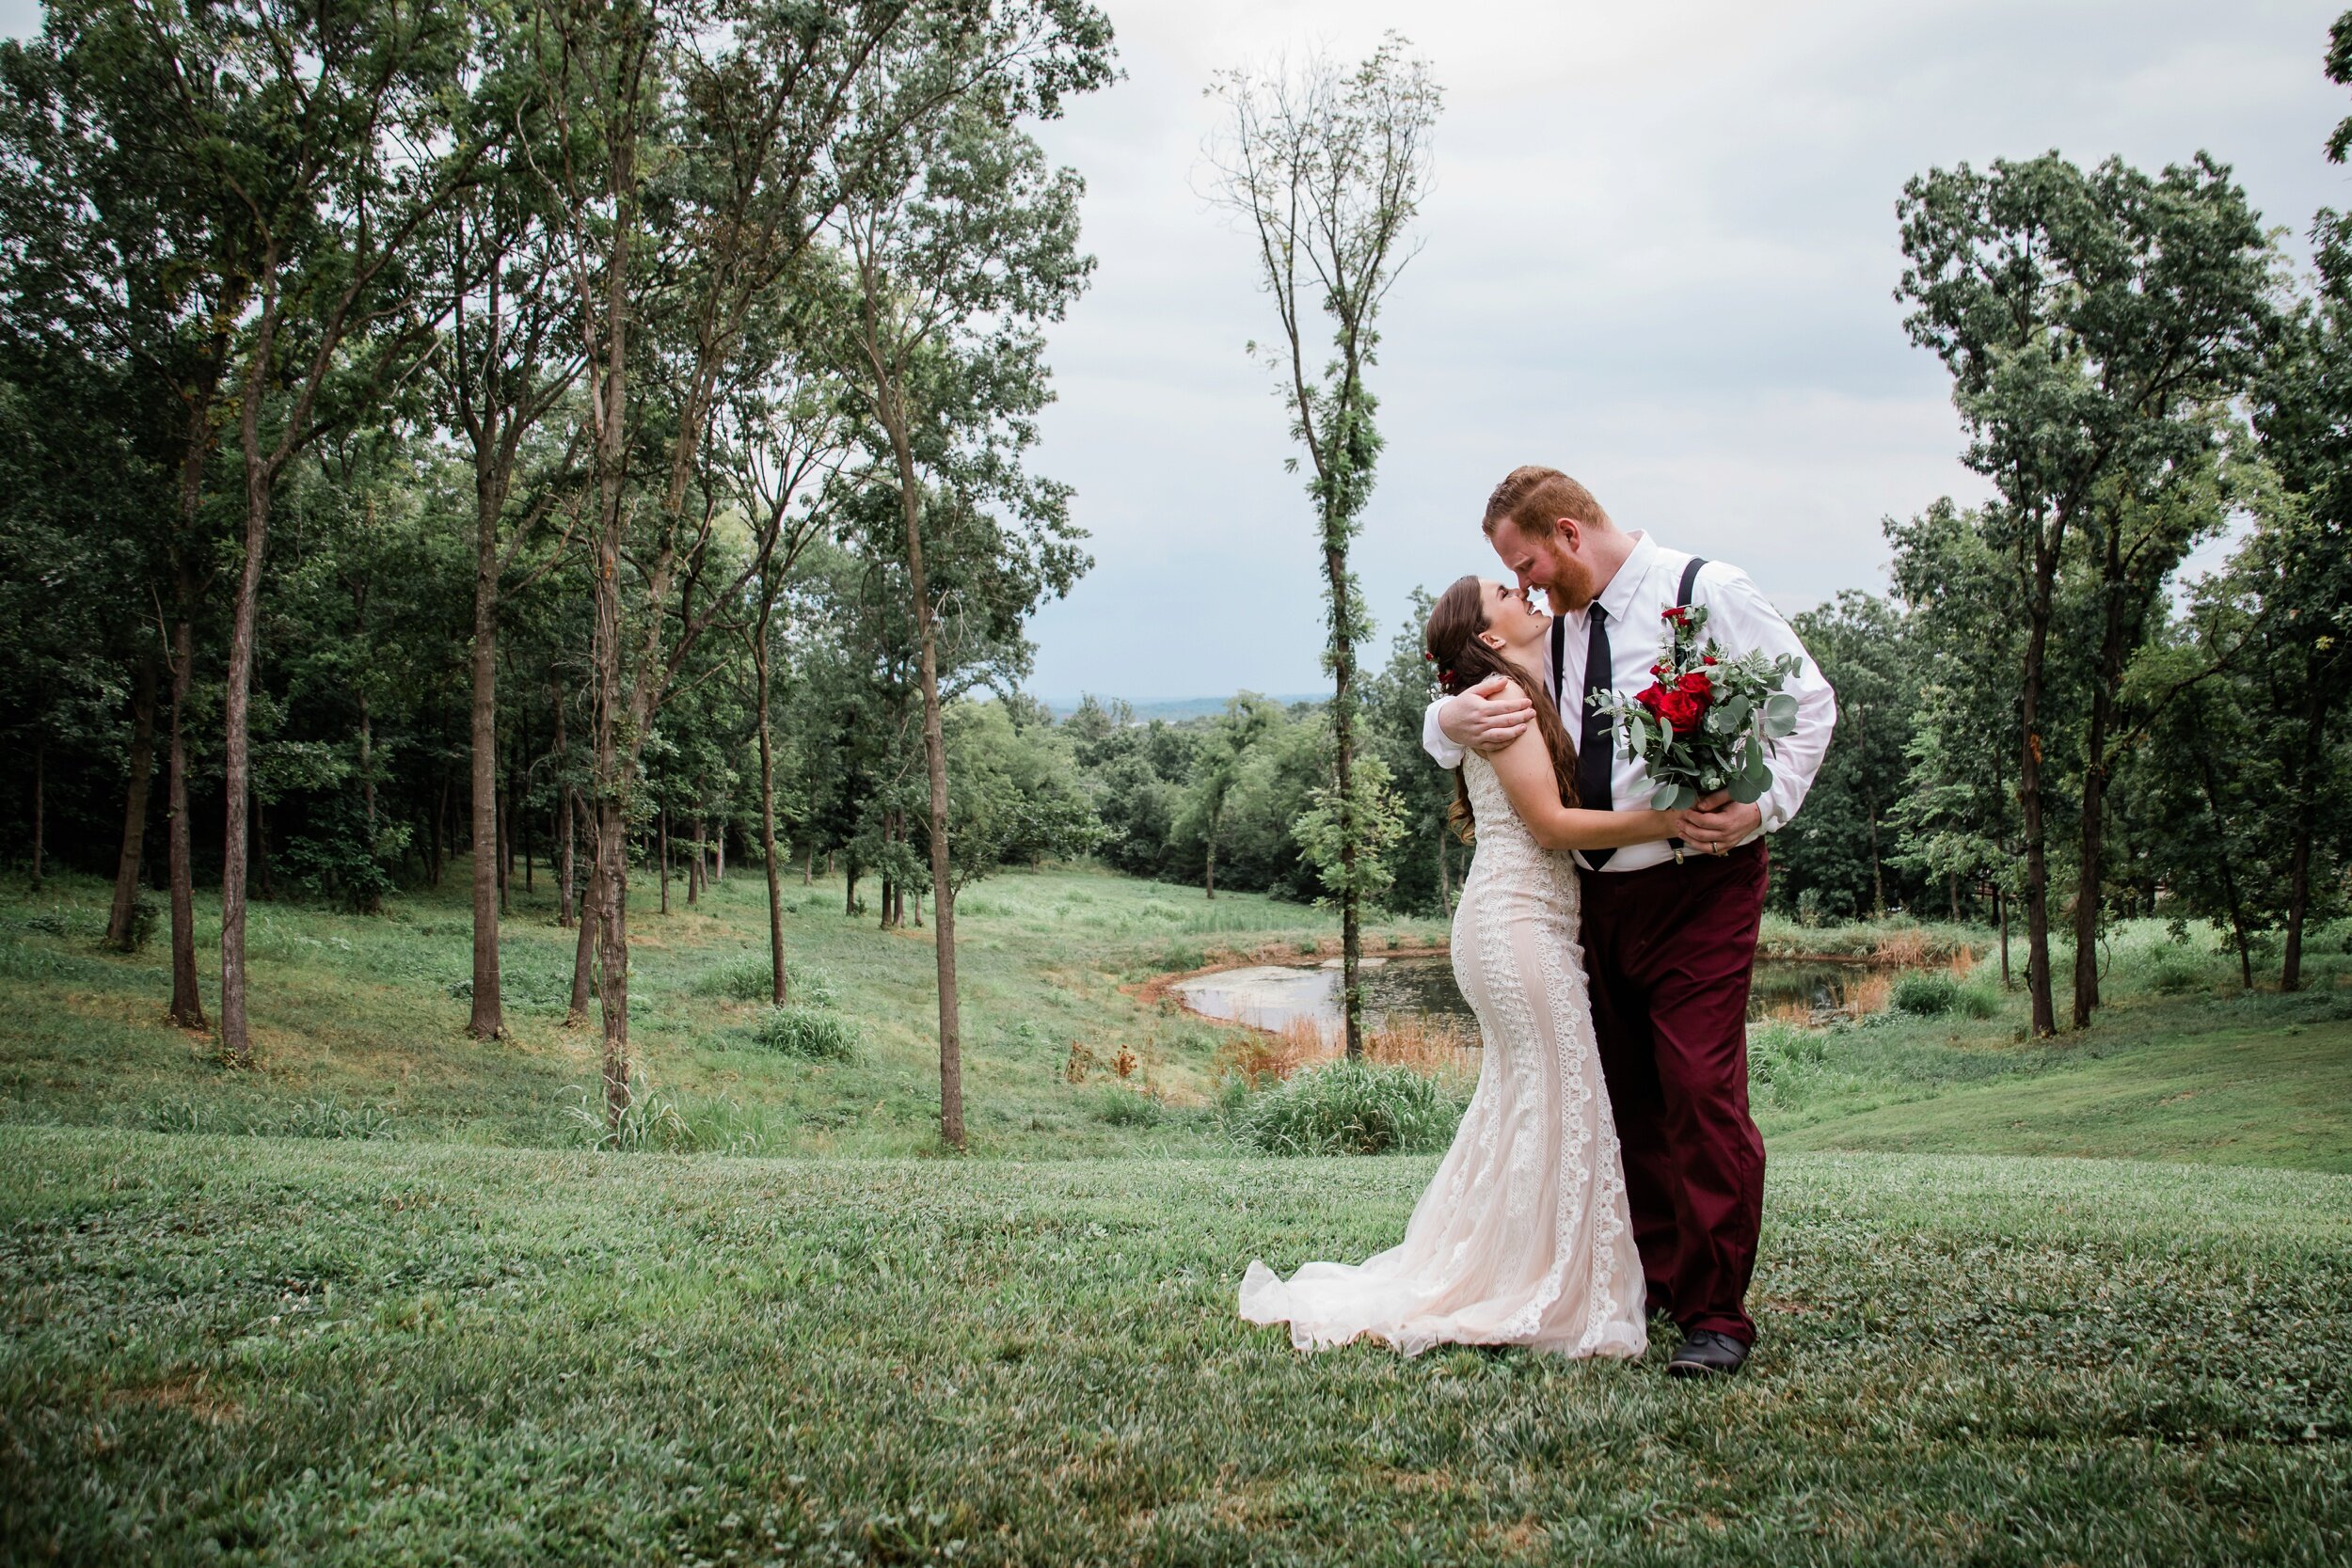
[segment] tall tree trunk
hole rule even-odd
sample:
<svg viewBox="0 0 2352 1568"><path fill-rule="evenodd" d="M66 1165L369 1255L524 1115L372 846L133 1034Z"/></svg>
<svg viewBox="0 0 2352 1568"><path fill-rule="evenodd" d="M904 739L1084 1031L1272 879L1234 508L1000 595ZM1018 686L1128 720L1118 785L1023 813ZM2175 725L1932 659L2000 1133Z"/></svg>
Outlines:
<svg viewBox="0 0 2352 1568"><path fill-rule="evenodd" d="M1442 828L1435 839L1436 868L1441 898L1441 908L1447 920L1451 921L1454 913L1454 902L1451 882L1449 860L1444 832Z"/></svg>
<svg viewBox="0 0 2352 1568"><path fill-rule="evenodd" d="M815 840L812 836L804 845L805 856L803 863L803 887L813 886L816 851Z"/></svg>
<svg viewBox="0 0 2352 1568"><path fill-rule="evenodd" d="M693 847L688 871L686 895L687 904L691 908L698 906L704 869L703 822L698 819L690 824Z"/></svg>
<svg viewBox="0 0 2352 1568"><path fill-rule="evenodd" d="M2029 611L2029 628L2021 685L2023 738L2019 792L2026 843L2027 953L2027 978L2033 1036L2045 1037L2057 1033L2049 942L2047 847L2042 779L2043 743L2039 725L2059 544L2063 536L2049 537L2036 522L2034 577Z"/></svg>
<svg viewBox="0 0 2352 1568"><path fill-rule="evenodd" d="M578 912L574 967L565 1022L565 1027L574 1027L585 1022L591 998L596 948L596 911L598 901L596 888L597 871L592 856Z"/></svg>
<svg viewBox="0 0 2352 1568"><path fill-rule="evenodd" d="M1204 872L1204 897L1209 900L1215 900L1215 874L1220 811L1213 811L1206 838Z"/></svg>
<svg viewBox="0 0 2352 1568"><path fill-rule="evenodd" d="M666 803L660 809L659 816L658 847L660 895L660 912L665 915L669 912L670 854L670 843Z"/></svg>
<svg viewBox="0 0 2352 1568"><path fill-rule="evenodd" d="M773 599L763 573L763 593L754 642L760 780L760 827L768 906L772 1005L784 1006L787 995L787 976L782 927L781 877L774 817L774 772L771 739L770 623Z"/></svg>
<svg viewBox="0 0 2352 1568"><path fill-rule="evenodd" d="M575 793L567 784L561 788L557 838L559 897L559 928L569 928L575 924L575 861L577 835Z"/></svg>
<svg viewBox="0 0 2352 1568"><path fill-rule="evenodd" d="M167 757L167 824L173 985L168 1018L178 1026L201 1032L209 1027L202 1004L196 965L192 886L192 846L187 781L188 768L185 731L193 662L193 610L198 587L192 570L183 566L177 592L177 612L172 627L171 711Z"/></svg>
<svg viewBox="0 0 2352 1568"><path fill-rule="evenodd" d="M2120 512L2106 517L2101 588L2103 602L2101 645L2085 748L2078 839L2077 886L2074 922L2075 956L2072 1020L2074 1028L2088 1027L2101 1000L2097 946L2104 903L2105 799L2110 776L2106 746L2123 671L2128 620L2122 544L2122 521Z"/></svg>
<svg viewBox="0 0 2352 1568"><path fill-rule="evenodd" d="M492 492L496 480L486 472L478 474L469 715L470 818L472 839L471 942L472 1000L467 1033L480 1039L498 1038L503 1034L500 919L506 880L499 861L498 801L497 647L499 568L495 520L502 502Z"/></svg>
<svg viewBox="0 0 2352 1568"><path fill-rule="evenodd" d="M569 781L567 739L561 686L551 685L552 730L552 749L556 763L558 798L555 856L559 893L559 927L571 928L575 918L576 793Z"/></svg>
<svg viewBox="0 0 2352 1568"><path fill-rule="evenodd" d="M1327 544L1325 554L1332 610L1330 657L1334 677L1333 724L1335 753L1335 780L1341 824L1343 1013L1346 1057L1359 1060L1364 1054L1363 1000L1359 975L1361 950L1361 902L1359 871L1360 832L1353 785L1356 737L1353 694L1356 665L1349 605L1350 590L1344 546ZM1336 520L1326 517L1327 540L1336 531Z"/></svg>
<svg viewBox="0 0 2352 1568"><path fill-rule="evenodd" d="M204 578L194 551L201 509L203 476L218 439L212 416L230 339L226 325L217 325L194 374L182 392L185 417L176 479L176 521L169 552L173 581L173 607L168 651L171 715L167 746L167 850L173 993L167 1018L179 1027L199 1031L208 1029L196 968L193 906L192 832L187 786L188 699L193 678L194 625L204 591ZM246 295L241 286L226 298L215 323L230 323L242 314Z"/></svg>
<svg viewBox="0 0 2352 1568"><path fill-rule="evenodd" d="M2316 828L2319 786L2328 705L2324 682L2306 678L2305 709L2289 871L2288 903L2280 983L2281 991L2292 992L2300 990L2303 940L2310 905L2311 868Z"/></svg>
<svg viewBox="0 0 2352 1568"><path fill-rule="evenodd" d="M2006 893L1996 885L1994 895L1996 918L1999 927L2003 991L2013 989L2010 963L2010 917L2009 902Z"/></svg>
<svg viewBox="0 0 2352 1568"><path fill-rule="evenodd" d="M151 652L138 660L133 689L133 736L130 751L123 831L105 942L112 948L128 951L133 942L153 768L154 734L160 673L157 658Z"/></svg>
<svg viewBox="0 0 2352 1568"><path fill-rule="evenodd" d="M251 1067L246 957L249 815L252 805L249 740L249 705L258 631L258 598L264 560L275 474L258 456L263 371L272 361L277 316L274 298L266 304L252 356L253 371L242 397L246 471L244 556L233 612L224 708L224 788L226 807L221 898L221 1052L228 1065L240 1069Z"/></svg>
<svg viewBox="0 0 2352 1568"><path fill-rule="evenodd" d="M897 460L910 581L917 623L925 760L930 795L930 858L934 894L934 944L939 1013L939 1052L941 1081L941 1132L944 1142L960 1150L967 1147L962 1097L952 876L948 827L948 800L934 611L929 594L920 528L922 499L901 409L892 400L886 423Z"/></svg>

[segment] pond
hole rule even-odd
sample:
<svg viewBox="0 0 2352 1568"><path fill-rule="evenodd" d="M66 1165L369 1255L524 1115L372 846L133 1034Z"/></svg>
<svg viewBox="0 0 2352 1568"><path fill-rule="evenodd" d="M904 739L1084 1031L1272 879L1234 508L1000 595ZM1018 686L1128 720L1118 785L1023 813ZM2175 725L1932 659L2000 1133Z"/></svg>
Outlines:
<svg viewBox="0 0 2352 1568"><path fill-rule="evenodd" d="M1340 1022L1340 961L1334 958L1317 964L1261 965L1226 970L1174 983L1169 990L1187 1009L1206 1017L1279 1031L1296 1021L1311 1021L1327 1034L1336 1034ZM1390 1015L1418 1013L1467 1019L1470 1016L1446 957L1389 958L1366 956L1362 970L1368 1024L1375 1027ZM1761 960L1756 967L1749 1009L1751 1020L1795 1006L1816 1009L1841 1006L1847 983L1861 971L1838 965Z"/></svg>

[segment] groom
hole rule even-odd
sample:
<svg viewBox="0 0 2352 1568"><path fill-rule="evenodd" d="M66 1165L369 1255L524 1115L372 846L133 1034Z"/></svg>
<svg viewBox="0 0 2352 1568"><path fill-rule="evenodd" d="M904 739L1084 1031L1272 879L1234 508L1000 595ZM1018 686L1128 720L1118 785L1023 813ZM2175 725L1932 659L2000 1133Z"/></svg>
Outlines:
<svg viewBox="0 0 2352 1568"><path fill-rule="evenodd" d="M1836 718L1835 695L1808 656L1786 689L1798 700L1797 726L1770 757L1772 784L1755 804L1711 794L1688 816L1680 863L1664 842L1580 854L1583 945L1596 1033L1622 1149L1629 1208L1652 1310L1670 1314L1685 1336L1668 1369L1677 1377L1733 1374L1743 1364L1756 1333L1743 1303L1754 1268L1761 1209L1765 1149L1749 1110L1744 1019L1768 872L1764 837L1795 816L1822 761ZM1706 632L1729 655L1805 653L1791 628L1742 571L1662 547L1640 532L1620 531L1585 487L1555 468L1518 467L1490 495L1483 524L1489 542L1523 589L1545 589L1556 618L1550 650L1553 697L1578 747L1577 791L1586 808L1646 807L1654 785L1587 699L1596 692L1642 689L1661 648L1661 612L1681 602L1707 608ZM1465 748L1493 752L1516 738L1533 718L1528 698L1499 677L1429 706L1423 745L1440 767L1458 768Z"/></svg>

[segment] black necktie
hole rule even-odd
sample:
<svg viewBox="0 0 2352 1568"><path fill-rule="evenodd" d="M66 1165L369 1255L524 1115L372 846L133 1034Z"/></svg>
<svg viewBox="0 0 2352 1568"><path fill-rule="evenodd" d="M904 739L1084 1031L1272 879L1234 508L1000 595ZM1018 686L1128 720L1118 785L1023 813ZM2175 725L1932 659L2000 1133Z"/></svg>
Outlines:
<svg viewBox="0 0 2352 1568"><path fill-rule="evenodd" d="M1588 809L1613 810L1611 788L1613 760L1613 721L1591 703L1593 695L1610 690L1613 665L1606 629L1607 612L1596 601L1588 610L1589 632L1583 676L1583 696L1576 780L1581 805ZM1584 860L1595 869L1602 868L1613 854L1613 848L1584 850Z"/></svg>

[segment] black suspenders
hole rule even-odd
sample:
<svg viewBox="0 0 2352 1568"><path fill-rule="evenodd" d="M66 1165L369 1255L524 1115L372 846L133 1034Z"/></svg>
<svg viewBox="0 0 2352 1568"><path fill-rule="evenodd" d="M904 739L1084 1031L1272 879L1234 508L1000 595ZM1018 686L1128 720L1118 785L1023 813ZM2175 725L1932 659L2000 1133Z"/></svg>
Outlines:
<svg viewBox="0 0 2352 1568"><path fill-rule="evenodd" d="M1551 624L1550 641L1552 693L1556 704L1564 704L1563 692L1565 644L1565 617L1555 616ZM1681 575L1677 601L1677 607L1687 607L1691 602L1698 574L1708 562L1706 559L1693 557L1688 562ZM1591 681L1587 672L1587 685Z"/></svg>
<svg viewBox="0 0 2352 1568"><path fill-rule="evenodd" d="M1681 576L1677 603L1677 607L1688 607L1691 602L1696 578L1700 570L1708 563L1706 559L1693 557L1687 564Z"/></svg>

